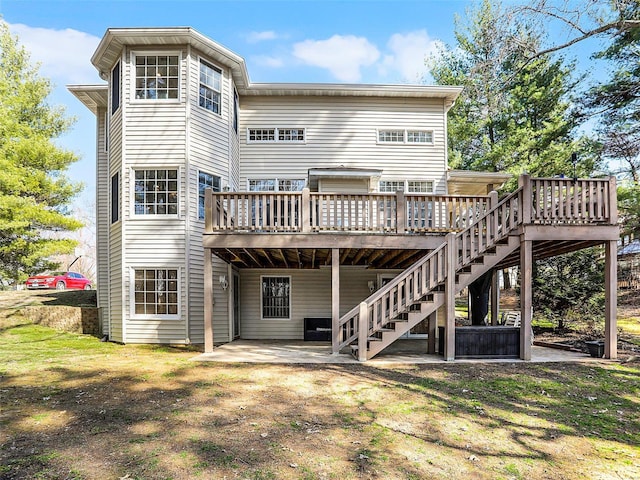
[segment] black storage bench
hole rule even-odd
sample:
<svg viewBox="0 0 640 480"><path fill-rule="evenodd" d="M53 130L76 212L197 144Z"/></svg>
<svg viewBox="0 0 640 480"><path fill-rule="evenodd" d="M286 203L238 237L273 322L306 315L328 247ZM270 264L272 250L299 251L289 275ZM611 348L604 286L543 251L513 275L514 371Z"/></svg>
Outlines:
<svg viewBox="0 0 640 480"><path fill-rule="evenodd" d="M304 320L304 341L332 341L332 318L306 317Z"/></svg>

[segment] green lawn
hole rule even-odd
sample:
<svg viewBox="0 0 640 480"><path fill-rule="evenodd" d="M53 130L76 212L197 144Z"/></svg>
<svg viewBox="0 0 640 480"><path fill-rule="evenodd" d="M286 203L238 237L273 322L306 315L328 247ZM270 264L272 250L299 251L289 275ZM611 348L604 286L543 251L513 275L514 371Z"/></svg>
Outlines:
<svg viewBox="0 0 640 480"><path fill-rule="evenodd" d="M265 365L200 363L192 360L196 353L182 348L117 345L86 336L66 334L22 322L0 325L0 478L23 479L214 479L413 479L444 478L512 479L640 479L640 364L594 361L577 364L443 364L376 367L366 365Z"/></svg>

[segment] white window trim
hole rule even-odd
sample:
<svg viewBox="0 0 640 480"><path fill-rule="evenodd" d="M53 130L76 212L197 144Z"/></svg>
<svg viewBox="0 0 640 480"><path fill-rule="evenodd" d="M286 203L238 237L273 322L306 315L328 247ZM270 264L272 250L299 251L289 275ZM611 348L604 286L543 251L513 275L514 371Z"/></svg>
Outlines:
<svg viewBox="0 0 640 480"><path fill-rule="evenodd" d="M430 129L418 128L404 128L391 127L387 128L376 128L376 145L399 145L422 146L433 146L435 143L434 138L435 134L434 130ZM408 142L408 132L429 132L431 135L431 142ZM403 131L403 141L380 141L380 133L385 131Z"/></svg>
<svg viewBox="0 0 640 480"><path fill-rule="evenodd" d="M259 178L253 177L255 178L247 178L246 183L246 191L250 193L250 181L262 181L273 180L275 183L275 189L272 191L252 191L256 193L264 192L263 193L278 192L293 193L300 192L303 190L296 190L292 191L288 190L279 190L279 181L289 181L300 180L305 182L305 186L302 188L307 188L307 181L305 178L297 177L286 178L280 177L267 177Z"/></svg>
<svg viewBox="0 0 640 480"><path fill-rule="evenodd" d="M130 266L129 278L130 282L129 295L129 303L130 319L141 320L170 321L174 322L179 321L183 321L182 314L182 291L183 287L182 274L182 266L170 265L139 265L135 266ZM177 304L178 314L159 314L155 315L145 314L135 314L135 269L146 269L150 270L167 269L165 270L173 269L177 270L178 290L177 288L178 300Z"/></svg>
<svg viewBox="0 0 640 480"><path fill-rule="evenodd" d="M422 194L425 195L432 195L435 193L435 189L436 185L434 179L395 179L381 178L378 182L377 189L379 193L396 193L394 192L380 192L380 182L398 182L403 184L403 191L405 194L418 195ZM417 192L409 191L409 181L416 182L431 182L431 192Z"/></svg>
<svg viewBox="0 0 640 480"><path fill-rule="evenodd" d="M293 317L293 301L292 303L293 295L293 289L292 280L290 275L283 275L272 274L268 275L261 275L260 278L259 288L260 290L260 302L259 306L260 310L260 317L261 321L270 322L268 321L283 322L290 322ZM263 295L262 286L263 278L271 278L276 277L288 278L289 282L289 318L263 318Z"/></svg>
<svg viewBox="0 0 640 480"><path fill-rule="evenodd" d="M180 103L184 100L182 99L183 81L183 68L184 56L182 50L152 50L148 51L144 50L136 50L130 52L130 67L132 71L130 85L130 103L138 105L152 105L160 103ZM170 56L178 55L178 95L176 99L140 99L136 98L136 80L137 78L135 70L136 65L135 60L136 56L155 56L153 55ZM121 68L121 76L122 74L122 66Z"/></svg>
<svg viewBox="0 0 640 480"><path fill-rule="evenodd" d="M254 126L246 128L246 144L288 144L303 145L307 143L307 131L305 127L282 126L276 127L271 126L267 126L259 127ZM274 140L250 140L250 130L267 130L272 128L274 131ZM304 138L304 140L278 140L280 130L290 130L302 130Z"/></svg>
<svg viewBox="0 0 640 480"><path fill-rule="evenodd" d="M177 166L170 166L146 165L142 166L130 167L129 172L129 219L147 221L155 219L181 219L182 217L181 211L182 201L182 169ZM178 194L177 210L177 214L135 214L135 172L138 170L177 170L177 196Z"/></svg>
<svg viewBox="0 0 640 480"><path fill-rule="evenodd" d="M200 184L200 174L210 175L210 176L219 178L220 190L217 192L222 192L223 189L222 184L222 176L211 173L202 169L198 169L196 173L196 179L197 187L196 189L198 198L196 210L196 220L200 222L204 222L205 218L201 218L199 213L200 203L200 190L199 192ZM205 206L206 204L206 196L205 198ZM204 216L206 217L206 211Z"/></svg>
<svg viewBox="0 0 640 480"><path fill-rule="evenodd" d="M197 65L198 69L198 79L197 106L200 108L218 117L222 117L224 104L224 89L225 69L218 65L217 63L213 62L206 58L199 56ZM220 101L219 112L217 113L199 105L200 97L199 90L201 82L200 81L200 68L201 62L203 62L214 68L220 70L220 91L218 92L220 96Z"/></svg>

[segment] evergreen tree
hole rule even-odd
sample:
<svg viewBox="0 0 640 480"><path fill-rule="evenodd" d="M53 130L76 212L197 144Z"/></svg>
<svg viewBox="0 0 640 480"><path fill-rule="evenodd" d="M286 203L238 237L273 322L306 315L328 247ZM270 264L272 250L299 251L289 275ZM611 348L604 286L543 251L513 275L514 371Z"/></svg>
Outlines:
<svg viewBox="0 0 640 480"><path fill-rule="evenodd" d="M566 65L564 59L546 55L526 62L527 54L538 50L541 34L528 26L519 24L511 17L505 17L501 12L499 4L484 0L478 10L469 12L469 24L465 26L456 21L457 46L447 48L440 56L432 60L432 74L438 84L457 84L466 87L461 96L449 113L449 156L452 167L482 171L504 171L516 174L527 172L535 176L573 175L571 153L579 153L580 160L578 174L589 174L595 168L596 158L587 139L575 139L574 131L578 124L577 116L572 114L570 93L575 89L577 81L572 79L573 65Z"/></svg>
<svg viewBox="0 0 640 480"><path fill-rule="evenodd" d="M73 153L62 149L55 144L54 140L67 130L72 122L66 117L62 108L52 107L46 102L52 86L48 80L39 76L38 68L31 65L28 53L11 34L6 23L0 21L0 277L17 281L28 275L58 266L47 260L50 256L73 251L75 241L59 238L60 232L77 230L82 224L69 216L69 204L82 187L71 182L65 175L66 169L78 159Z"/></svg>

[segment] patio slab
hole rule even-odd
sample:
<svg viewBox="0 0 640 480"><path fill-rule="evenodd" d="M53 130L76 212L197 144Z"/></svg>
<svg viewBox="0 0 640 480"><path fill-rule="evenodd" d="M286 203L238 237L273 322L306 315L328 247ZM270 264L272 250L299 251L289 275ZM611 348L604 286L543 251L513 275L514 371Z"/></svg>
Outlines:
<svg viewBox="0 0 640 480"><path fill-rule="evenodd" d="M216 347L213 352L199 355L193 360L232 363L287 363L310 364L360 364L357 360L347 353L331 354L331 344L324 342L317 342L262 340L236 340L236 341ZM426 354L426 340L407 339L397 341L374 358L366 362L367 365L448 363L440 355ZM578 362L600 360L592 358L587 354L543 347L533 345L531 362ZM514 363L525 362L518 359L457 359L455 363Z"/></svg>

